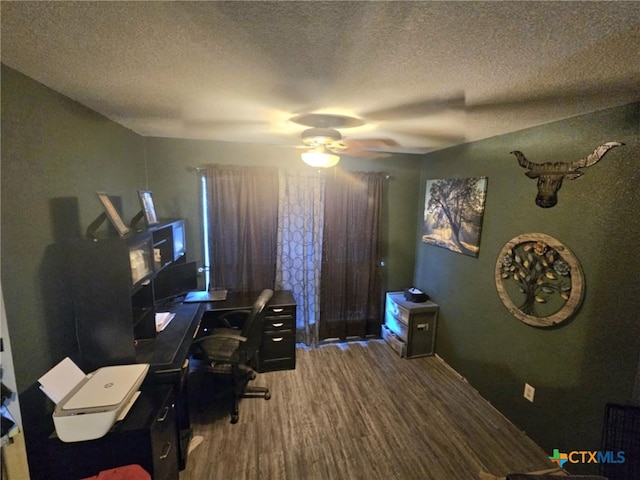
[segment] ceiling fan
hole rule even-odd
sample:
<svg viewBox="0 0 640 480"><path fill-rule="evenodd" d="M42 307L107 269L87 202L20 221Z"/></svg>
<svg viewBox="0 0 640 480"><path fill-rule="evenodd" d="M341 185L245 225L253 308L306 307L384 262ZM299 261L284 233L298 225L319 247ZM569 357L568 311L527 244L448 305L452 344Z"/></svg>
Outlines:
<svg viewBox="0 0 640 480"><path fill-rule="evenodd" d="M304 162L313 167L329 168L336 165L339 161L339 154L347 151L349 147L343 140L343 135L335 128L350 128L363 125L363 121L354 117L326 114L313 113L294 116L290 121L299 125L310 127L302 131L301 138L304 146L300 147L307 150L300 155Z"/></svg>
<svg viewBox="0 0 640 480"><path fill-rule="evenodd" d="M296 124L308 127L301 134L302 146L298 147L306 150L302 155L302 159L308 164L315 167L329 167L337 164L342 153L353 157L368 158L376 158L387 157L394 153L415 154L423 154L431 149L427 147L403 147L396 141L390 138L382 137L366 137L358 136L354 138L344 137L338 129L353 128L362 126L366 124L364 119L345 115L322 113L307 113L292 117L289 121ZM375 112L368 115L375 118L379 118L397 115L400 107L396 107L392 110ZM454 135L447 134L448 140L457 140L461 138L459 132ZM398 127L397 132L402 134L402 129ZM424 130L417 135L424 135Z"/></svg>
<svg viewBox="0 0 640 480"><path fill-rule="evenodd" d="M448 97L421 99L400 105L372 110L356 115L346 115L341 112L318 110L296 114L276 123L240 120L230 123L223 120L208 120L202 118L185 123L185 127L216 131L220 137L236 133L236 138L250 136L249 130L255 132L254 142L272 144L305 150L302 154L303 161L315 167L327 167L336 165L342 155L370 159L387 157L393 154L424 154L436 148L460 142L464 137L464 118L457 116L455 122L440 123L440 115L446 113L465 114L464 94L456 93ZM299 130L299 143L291 146L291 135L295 130ZM345 129L350 130L348 134L342 134ZM265 138L265 142L260 142L259 137ZM307 127L300 131L297 127Z"/></svg>

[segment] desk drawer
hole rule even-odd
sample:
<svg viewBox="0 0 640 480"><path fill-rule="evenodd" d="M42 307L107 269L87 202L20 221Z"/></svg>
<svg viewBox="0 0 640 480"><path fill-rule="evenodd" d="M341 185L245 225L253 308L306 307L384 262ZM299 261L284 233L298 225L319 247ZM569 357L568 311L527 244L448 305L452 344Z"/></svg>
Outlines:
<svg viewBox="0 0 640 480"><path fill-rule="evenodd" d="M279 316L268 316L265 318L264 329L265 332L290 332L295 330L295 318L290 315L281 315Z"/></svg>
<svg viewBox="0 0 640 480"><path fill-rule="evenodd" d="M295 333L291 331L287 333L281 332L270 332L263 335L262 343L259 356L259 371L264 372L269 371L295 368Z"/></svg>
<svg viewBox="0 0 640 480"><path fill-rule="evenodd" d="M266 317L295 317L296 311L296 305L270 305L267 309Z"/></svg>
<svg viewBox="0 0 640 480"><path fill-rule="evenodd" d="M167 399L156 417L152 426L150 435L153 467L153 480L172 480L178 478L179 462L179 450L178 439L176 431L177 425L175 406L171 397Z"/></svg>
<svg viewBox="0 0 640 480"><path fill-rule="evenodd" d="M290 357L295 350L295 336L292 332L286 333L271 332L263 334L262 344L260 350L263 357L267 358Z"/></svg>
<svg viewBox="0 0 640 480"><path fill-rule="evenodd" d="M260 362L259 372L262 373L275 371L288 370L295 370L295 356L292 358L280 358L264 360Z"/></svg>

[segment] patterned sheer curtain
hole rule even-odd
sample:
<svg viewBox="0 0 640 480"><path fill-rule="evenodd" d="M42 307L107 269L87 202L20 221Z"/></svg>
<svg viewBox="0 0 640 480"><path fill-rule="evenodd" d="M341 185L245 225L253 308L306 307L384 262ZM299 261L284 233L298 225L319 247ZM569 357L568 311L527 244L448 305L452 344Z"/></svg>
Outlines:
<svg viewBox="0 0 640 480"><path fill-rule="evenodd" d="M324 176L313 172L279 172L276 168L208 165L204 167L207 197L210 274L212 287L241 291L257 291L267 287L292 291L298 305L297 318L297 341L310 345L329 339L363 338L380 335L382 291L379 262L381 258L380 226L385 173L335 171L335 175Z"/></svg>
<svg viewBox="0 0 640 480"><path fill-rule="evenodd" d="M318 342L318 318L320 287L320 275L322 256L322 247L324 204L324 177L315 173L303 172L281 172L280 177L277 251L276 289L291 290L297 303L297 341L310 345Z"/></svg>
<svg viewBox="0 0 640 480"><path fill-rule="evenodd" d="M207 185L207 198L210 270L211 287L240 291L259 291L265 288L274 288L275 281L278 202L278 169L263 167L241 167L226 165L208 165L204 167Z"/></svg>
<svg viewBox="0 0 640 480"><path fill-rule="evenodd" d="M323 237L320 318L320 340L359 338L380 335L382 293L380 264L381 256L380 230L384 180L386 174L366 172L340 172L326 181Z"/></svg>

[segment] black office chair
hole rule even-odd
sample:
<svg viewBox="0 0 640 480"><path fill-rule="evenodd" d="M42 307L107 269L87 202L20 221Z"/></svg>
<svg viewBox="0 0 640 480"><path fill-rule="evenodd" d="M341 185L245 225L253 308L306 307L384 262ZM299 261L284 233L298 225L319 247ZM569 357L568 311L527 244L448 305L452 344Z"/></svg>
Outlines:
<svg viewBox="0 0 640 480"><path fill-rule="evenodd" d="M271 398L268 388L262 387L248 386L248 382L256 378L256 373L254 369L257 355L262 339L264 320L268 306L273 296L273 290L265 289L260 294L254 303L250 311L242 310L228 312L217 319L218 323L222 323L225 327L217 328L192 342L191 357L201 361L202 366L196 367L196 371L205 371L213 374L227 376L231 381L231 392L233 396L233 404L231 414L231 423L237 423L239 416L239 403L241 398L252 397L259 397L267 400ZM241 330L233 328L227 318L239 314L246 317Z"/></svg>

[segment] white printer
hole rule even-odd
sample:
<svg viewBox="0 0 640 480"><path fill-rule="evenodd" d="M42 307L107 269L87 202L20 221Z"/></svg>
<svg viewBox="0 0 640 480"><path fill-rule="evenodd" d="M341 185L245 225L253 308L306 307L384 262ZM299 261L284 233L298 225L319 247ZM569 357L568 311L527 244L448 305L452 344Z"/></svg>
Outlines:
<svg viewBox="0 0 640 480"><path fill-rule="evenodd" d="M142 383L149 369L149 364L134 364L103 367L90 374L86 375L67 357L46 374L39 379L41 390L57 404L53 414L54 427L58 436L63 442L72 442L96 439L105 435L117 421L125 416L139 395L138 389Z"/></svg>

